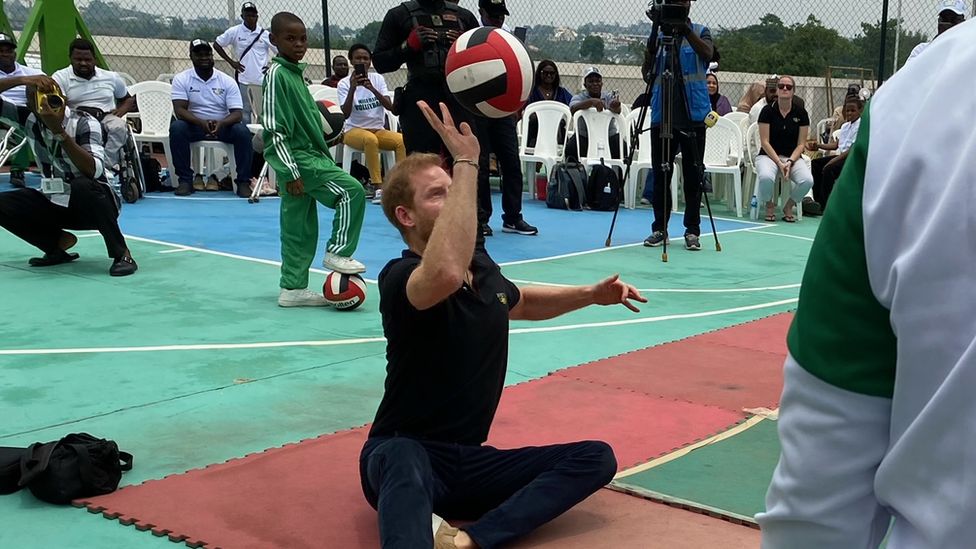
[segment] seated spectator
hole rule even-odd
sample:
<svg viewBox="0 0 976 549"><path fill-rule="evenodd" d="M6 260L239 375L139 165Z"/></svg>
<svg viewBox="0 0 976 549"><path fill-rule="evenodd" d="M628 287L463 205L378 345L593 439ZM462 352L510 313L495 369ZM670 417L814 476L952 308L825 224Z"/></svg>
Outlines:
<svg viewBox="0 0 976 549"><path fill-rule="evenodd" d="M794 208L809 191L814 182L808 166L802 155L809 132L809 117L805 109L796 105L793 101L795 90L795 80L789 76L781 76L777 82L777 102L763 108L758 121L761 146L756 162L758 177L757 193L759 201L766 206L765 221L775 221L774 185L779 174L792 181L790 196L784 206L782 219L787 222L795 222Z"/></svg>
<svg viewBox="0 0 976 549"><path fill-rule="evenodd" d="M539 101L557 101L569 106L573 95L565 88L560 85L560 78L556 64L549 59L540 61L536 69L533 87L528 99L526 105ZM538 130L538 119L533 115L527 122L527 147L534 147L536 142ZM566 129L561 124L558 137L561 141L564 137Z"/></svg>
<svg viewBox="0 0 976 549"><path fill-rule="evenodd" d="M0 33L0 79L24 76L42 75L42 71L16 63L16 42L12 36ZM30 164L30 150L29 146L24 146L11 158L10 183L15 187L25 187L25 174ZM25 86L19 86L2 91L3 99L17 106L22 107L27 106ZM11 147L15 146L24 139L23 133L18 132L13 135L8 143ZM7 125L1 125L5 130Z"/></svg>
<svg viewBox="0 0 976 549"><path fill-rule="evenodd" d="M339 81L348 76L349 72L349 63L346 57L337 54L332 61L332 74L320 84L333 88L337 88Z"/></svg>
<svg viewBox="0 0 976 549"><path fill-rule="evenodd" d="M938 4L937 33L933 40L937 38L947 31L955 26L965 22L966 18L966 4L964 0L941 0ZM912 51L906 61L910 61L919 56L931 43L931 41L919 43Z"/></svg>
<svg viewBox="0 0 976 549"><path fill-rule="evenodd" d="M838 152L838 156L825 156L812 160L811 169L813 177L813 199L821 206L821 211L825 211L828 200L836 181L842 170L850 148L854 144L857 134L863 109L863 103L855 94L846 98L843 110L846 121L841 127L838 140L826 144L822 144L812 140L807 142L806 149L810 151L824 150Z"/></svg>
<svg viewBox="0 0 976 549"><path fill-rule="evenodd" d="M719 85L716 73L708 73L706 76L706 82L712 110L722 117L732 111L732 107L727 97L719 93Z"/></svg>
<svg viewBox="0 0 976 549"><path fill-rule="evenodd" d="M137 269L118 224L122 199L106 181L102 128L96 119L85 113L65 107L63 96L55 81L46 75L12 77L0 80L0 92L26 85L27 106L19 106L0 97L0 120L25 134L38 162L48 179L42 186L43 192L32 188L22 188L0 194L0 226L44 252L44 256L28 260L31 267L48 267L77 260L79 254L68 252L77 242L77 237L66 230L97 230L103 237L109 257L114 259L108 273L113 276L132 275ZM59 108L49 100L61 95ZM37 96L38 89L46 95L39 102Z"/></svg>
<svg viewBox="0 0 976 549"><path fill-rule="evenodd" d="M206 140L216 140L233 145L237 172L237 195L249 199L251 191L251 164L252 158L251 133L242 122L243 103L239 87L230 76L214 68L213 51L208 42L196 38L190 44L190 59L194 67L174 76L172 83L172 96L175 118L170 125L170 142L173 161L178 183L175 195L186 196L204 188L203 174L194 174L191 164L191 143ZM219 188L215 178L207 184L213 191Z"/></svg>
<svg viewBox="0 0 976 549"><path fill-rule="evenodd" d="M370 174L370 180L366 185L366 198L373 198L375 203L379 203L381 192L379 188L382 182L380 150L394 151L397 163L404 159L406 154L402 135L394 130L385 129L387 110L393 111L392 100L387 96L388 90L386 82L382 75L371 71L371 51L365 44L355 44L348 50L349 60L356 69L346 77L339 81L337 88L339 104L346 119L344 126L343 143L364 152L366 164Z"/></svg>
<svg viewBox="0 0 976 549"><path fill-rule="evenodd" d="M557 101L569 105L573 97L571 93L565 88L560 85L560 78L557 66L553 61L547 59L539 62L536 69L533 88L527 100L527 104L545 100L552 101Z"/></svg>
<svg viewBox="0 0 976 549"><path fill-rule="evenodd" d="M602 76L596 67L590 67L584 70L583 77L584 90L574 96L569 103L572 114L579 110L593 108L600 112L607 109L616 114L621 112L620 99L602 91L603 84ZM571 140L566 147L566 157L570 159L577 159L587 151L588 143L587 129L584 121L580 120L576 128L581 151L576 151L576 140ZM612 122L609 130L610 144L610 156L616 158L620 157L619 128Z"/></svg>
<svg viewBox="0 0 976 549"><path fill-rule="evenodd" d="M756 103L765 96L766 83L759 81L751 84L743 95L736 107L736 111L741 112L749 112Z"/></svg>
<svg viewBox="0 0 976 549"><path fill-rule="evenodd" d="M760 98L749 110L749 125L758 122L760 114L766 106L775 104L777 101L777 86L779 81L779 77L774 77L766 80L764 91L764 97Z"/></svg>
<svg viewBox="0 0 976 549"><path fill-rule="evenodd" d="M116 169L120 162L121 151L128 138L128 128L125 118L125 114L135 109L135 99L129 93L124 82L117 73L97 68L93 45L85 39L79 38L71 42L69 49L70 66L56 71L52 76L66 96L68 108L84 111L97 119L105 130L105 151L106 167Z"/></svg>

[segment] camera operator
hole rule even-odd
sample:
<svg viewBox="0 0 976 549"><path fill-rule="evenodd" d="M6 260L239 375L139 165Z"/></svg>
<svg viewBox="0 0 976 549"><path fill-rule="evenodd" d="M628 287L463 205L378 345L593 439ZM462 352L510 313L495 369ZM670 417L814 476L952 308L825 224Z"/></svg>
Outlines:
<svg viewBox="0 0 976 549"><path fill-rule="evenodd" d="M130 254L117 221L121 204L120 198L106 182L102 127L95 118L85 113L67 108L58 86L50 77L39 75L0 79L0 92L19 86L26 86L28 106L24 107L0 98L0 119L11 127L18 128L25 134L39 165L48 179L42 180L43 193L31 187L0 193L0 226L43 251L45 256L28 261L32 267L46 267L74 261L79 254L66 252L76 244L78 238L64 229L95 229L103 236L109 256L115 259L108 273L113 276L132 275L138 268Z"/></svg>
<svg viewBox="0 0 976 549"><path fill-rule="evenodd" d="M709 29L703 25L692 23L690 17L680 24L662 20L661 13L673 13L672 8L683 8L686 16L690 9L691 0L655 0L654 9L647 12L661 27L657 36L652 36L652 44L659 44L667 37L674 36L675 75L670 105L662 105L662 76L669 64L663 48L648 48L641 71L649 83L653 80L651 95L651 135L653 174L653 202L654 218L651 235L645 239L644 246L659 247L668 237L668 222L671 211L669 188L675 154L680 146L682 155L686 208L684 217L686 250L700 250L700 206L702 193L703 163L705 140L705 119L711 110L705 75L715 52ZM661 138L662 108L671 108L673 141L665 159ZM671 168L666 179L661 161L666 161Z"/></svg>
<svg viewBox="0 0 976 549"><path fill-rule="evenodd" d="M426 152L450 156L437 133L430 127L416 103L421 99L430 104L446 103L456 123L465 121L473 125L474 117L458 104L448 89L444 67L448 51L455 40L465 31L479 27L479 22L473 14L455 3L442 0L409 0L389 10L382 23L373 54L373 65L379 73L388 73L397 70L406 62L409 77L404 88L397 90L394 107L400 119L406 153Z"/></svg>

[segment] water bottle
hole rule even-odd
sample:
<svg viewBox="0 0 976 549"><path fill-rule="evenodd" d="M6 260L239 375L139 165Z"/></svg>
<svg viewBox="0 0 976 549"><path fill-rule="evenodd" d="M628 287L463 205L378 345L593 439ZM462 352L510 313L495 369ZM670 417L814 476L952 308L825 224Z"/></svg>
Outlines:
<svg viewBox="0 0 976 549"><path fill-rule="evenodd" d="M758 202L757 198L754 194L751 199L750 208L750 219L758 219L758 214L757 210L758 206Z"/></svg>

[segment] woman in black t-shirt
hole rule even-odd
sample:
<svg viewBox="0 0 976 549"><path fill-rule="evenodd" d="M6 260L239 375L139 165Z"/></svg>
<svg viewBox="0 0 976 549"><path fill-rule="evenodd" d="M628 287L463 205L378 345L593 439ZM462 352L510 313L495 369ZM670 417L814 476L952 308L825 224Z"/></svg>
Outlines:
<svg viewBox="0 0 976 549"><path fill-rule="evenodd" d="M809 117L805 109L794 104L795 82L791 76L781 76L777 83L777 102L763 108L758 120L761 148L756 159L757 179L757 198L765 207L765 221L775 221L774 186L778 176L788 178L792 184L789 198L784 205L782 219L787 222L795 222L794 208L810 190L813 184L812 174L808 165L802 156L809 131Z"/></svg>

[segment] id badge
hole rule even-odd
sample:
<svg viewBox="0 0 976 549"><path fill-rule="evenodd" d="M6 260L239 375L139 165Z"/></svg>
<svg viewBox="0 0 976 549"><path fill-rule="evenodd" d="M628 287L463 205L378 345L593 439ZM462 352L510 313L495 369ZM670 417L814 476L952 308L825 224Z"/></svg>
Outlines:
<svg viewBox="0 0 976 549"><path fill-rule="evenodd" d="M440 16L435 14L436 15L431 15L432 22L433 26L438 27L443 26L443 22Z"/></svg>
<svg viewBox="0 0 976 549"><path fill-rule="evenodd" d="M59 178L41 178L41 192L46 195L55 194L64 194L66 191L65 185L63 179Z"/></svg>

